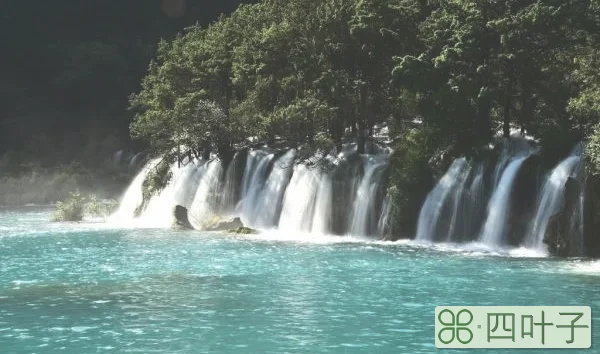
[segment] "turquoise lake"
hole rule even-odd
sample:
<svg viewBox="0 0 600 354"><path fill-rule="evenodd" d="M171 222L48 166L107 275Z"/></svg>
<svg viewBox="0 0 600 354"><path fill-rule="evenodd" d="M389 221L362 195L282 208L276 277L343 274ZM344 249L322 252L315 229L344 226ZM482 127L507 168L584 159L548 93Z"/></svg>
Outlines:
<svg viewBox="0 0 600 354"><path fill-rule="evenodd" d="M417 353L450 352L437 350L434 344L434 310L437 305L568 305L591 306L593 314L593 349L562 351L568 353L600 353L600 261L564 260L528 257L526 252L487 252L476 247L443 245L425 246L410 242L386 243L330 236L290 235L274 231L251 237L199 232L143 229L118 229L102 223L50 224L50 209L22 208L17 210L0 209L0 353L94 353L113 352L136 353ZM464 350L459 353L562 353L558 350Z"/></svg>

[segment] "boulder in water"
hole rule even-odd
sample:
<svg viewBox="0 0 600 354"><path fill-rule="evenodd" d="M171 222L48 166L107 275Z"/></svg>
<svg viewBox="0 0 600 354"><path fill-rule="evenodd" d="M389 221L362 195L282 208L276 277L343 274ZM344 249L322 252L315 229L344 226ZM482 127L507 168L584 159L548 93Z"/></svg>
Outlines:
<svg viewBox="0 0 600 354"><path fill-rule="evenodd" d="M227 220L220 219L214 220L212 224L205 226L204 230L209 231L225 231L229 230L234 229L244 228L244 225L239 217L234 217L234 218Z"/></svg>
<svg viewBox="0 0 600 354"><path fill-rule="evenodd" d="M180 205L177 205L174 210L174 214L176 221L176 226L183 229L190 230L194 229L189 220L188 215L188 209Z"/></svg>
<svg viewBox="0 0 600 354"><path fill-rule="evenodd" d="M228 232L238 234L258 234L258 232L257 230L246 227L238 227L240 228L228 230Z"/></svg>

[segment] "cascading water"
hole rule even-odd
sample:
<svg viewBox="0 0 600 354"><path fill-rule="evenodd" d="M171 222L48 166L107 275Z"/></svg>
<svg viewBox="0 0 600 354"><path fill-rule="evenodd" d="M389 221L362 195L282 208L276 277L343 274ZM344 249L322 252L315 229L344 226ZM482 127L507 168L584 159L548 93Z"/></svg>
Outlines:
<svg viewBox="0 0 600 354"><path fill-rule="evenodd" d="M274 154L261 151L251 151L248 155L246 168L244 173L243 182L243 194L239 209L244 224L250 225L254 225L260 215L256 207L261 201L260 197L268 174L271 163L274 158Z"/></svg>
<svg viewBox="0 0 600 354"><path fill-rule="evenodd" d="M437 233L441 220L443 216L443 212L449 200L456 198L456 190L457 186L464 186L464 182L468 175L469 166L465 158L458 158L451 166L448 171L441 179L433 190L428 195L421 209L418 221L416 239L424 241L434 241L438 239ZM442 238L446 239L448 234L447 234Z"/></svg>
<svg viewBox="0 0 600 354"><path fill-rule="evenodd" d="M175 205L181 205L188 206L189 202L189 198L186 194L184 189L191 184L190 180L196 170L191 163L182 168L177 168L175 163L171 168L173 175L170 182L161 192L150 199L138 219L137 224L147 227L161 228L173 226L174 220L174 215L172 211Z"/></svg>
<svg viewBox="0 0 600 354"><path fill-rule="evenodd" d="M456 239L456 235L455 234L458 221L460 214L461 202L463 201L463 197L467 180L468 170L463 173L451 197L452 204L450 205L452 212L447 234L446 239L448 241L452 241Z"/></svg>
<svg viewBox="0 0 600 354"><path fill-rule="evenodd" d="M564 200L564 194L565 184L568 178L577 176L581 167L581 160L580 151L576 150L572 155L568 157L556 166L547 177L542 188L541 197L538 199L535 216L531 223L529 234L524 245L541 250L545 250L544 239L548 225L551 216L558 212Z"/></svg>
<svg viewBox="0 0 600 354"><path fill-rule="evenodd" d="M526 153L512 159L502 174L495 191L488 205L487 213L487 217L482 230L479 240L483 243L495 246L502 245L505 237L505 232L510 211L510 198L516 177L522 164L532 153Z"/></svg>
<svg viewBox="0 0 600 354"><path fill-rule="evenodd" d="M356 156L356 146L350 145L338 156L314 156L310 165L296 161L296 149L289 150L277 158L278 153L268 149L250 150L246 155L238 153L227 167L218 160L186 162L182 167L172 165L173 180L145 205L140 217L135 218L135 212L142 204L142 185L155 161L151 162L134 180L124 197L118 212L113 218L127 219L140 226L161 227L171 226L174 221L174 209L177 204L187 207L190 221L195 228L201 229L218 218L238 215L246 226L258 228L277 227L282 230L308 232L318 234L336 233L365 236L378 234L378 223L386 222L388 208L383 207L385 196L382 192L384 184L383 172L387 166L389 151L381 150L375 155L367 155L355 159L349 157ZM334 225L334 208L341 208L346 215L352 215L343 226ZM340 177L350 182L341 184L334 181L334 175L338 182ZM352 171L366 171L358 175ZM329 167L324 169L323 163L327 163ZM342 200L350 202L335 204Z"/></svg>
<svg viewBox="0 0 600 354"><path fill-rule="evenodd" d="M259 227L264 228L276 226L280 215L283 196L293 171L294 159L296 155L296 151L292 149L275 161L267 179L255 202L254 209L254 215L250 224L255 227Z"/></svg>
<svg viewBox="0 0 600 354"><path fill-rule="evenodd" d="M321 173L319 180L320 180L317 195L312 223L312 232L319 234L328 234L331 229L331 218L333 205L332 198L332 182L330 177L326 173Z"/></svg>
<svg viewBox="0 0 600 354"><path fill-rule="evenodd" d="M478 232L481 226L481 220L484 215L486 206L485 205L484 166L484 164L480 164L474 171L472 180L468 189L468 193L463 200L464 204L462 218L463 223L462 228L462 234L458 235L460 240L468 239L472 239L474 235Z"/></svg>
<svg viewBox="0 0 600 354"><path fill-rule="evenodd" d="M316 200L319 183L319 175L317 170L309 168L304 165L297 165L294 169L293 175L285 194L281 216L279 223L279 229L290 231L302 231L306 232L311 231L314 206Z"/></svg>
<svg viewBox="0 0 600 354"><path fill-rule="evenodd" d="M287 232L386 237L393 201L383 192L389 151L381 150L372 155L358 155L354 145L346 145L339 155L317 156L299 164L295 148L284 153L266 148L238 153L227 166L217 159L210 161L183 161L182 166L175 164L171 166L172 179L160 193L144 201L142 191L144 181L161 160L151 160L135 178L127 190L117 211L110 220L118 223L146 227L169 227L173 225L175 205L187 207L190 221L194 227L201 229L215 220L225 217L239 216L245 225L256 228L278 228ZM537 180L536 159L532 159L524 173L519 172L524 163L536 151L524 140L505 140L499 158L470 163L464 158L457 159L427 197L419 214L416 236L417 240L460 242L477 241L495 247L509 243L515 245L524 240L523 245L529 248L544 249L544 239L550 218L562 208L567 180L573 177L576 181L570 181L574 193L569 193L569 214L564 216L567 221L569 249L573 254L583 254L583 189L577 189L581 182L581 147L556 166L547 176L539 194L535 207L520 207L518 216L511 209L513 191L522 191ZM528 228L526 222L529 212L532 216ZM490 166L489 161L495 161L495 166Z"/></svg>
<svg viewBox="0 0 600 354"><path fill-rule="evenodd" d="M220 176L222 172L222 166L220 161L215 160L205 163L202 167L204 170L197 189L192 203L189 209L189 219L192 225L196 228L203 228L205 224L218 215L216 213L217 210L220 190L219 186L220 182Z"/></svg>
<svg viewBox="0 0 600 354"><path fill-rule="evenodd" d="M378 236L384 237L389 230L388 230L390 218L390 214L392 210L392 202L390 196L386 195L383 202L381 214L378 223Z"/></svg>
<svg viewBox="0 0 600 354"><path fill-rule="evenodd" d="M364 156L365 162L365 173L359 186L357 192L353 205L353 215L350 230L350 235L361 236L365 236L369 234L369 223L373 224L372 212L376 201L377 188L379 184L383 170L387 164L387 160L385 157L379 158Z"/></svg>
<svg viewBox="0 0 600 354"><path fill-rule="evenodd" d="M129 223L131 221L135 218L136 211L141 205L143 201L143 184L147 176L150 172L160 161L160 159L156 159L149 162L136 176L126 191L116 212L111 216L110 221L114 223L123 224Z"/></svg>
<svg viewBox="0 0 600 354"><path fill-rule="evenodd" d="M230 215L234 213L237 202L237 198L239 190L238 185L237 177L243 167L240 162L240 154L236 153L233 158L226 171L224 184L219 205L220 203L220 214L225 215Z"/></svg>
<svg viewBox="0 0 600 354"><path fill-rule="evenodd" d="M543 186L540 191L535 187L542 164L540 158L532 157L539 150L529 141L522 139L504 139L498 158L486 153L490 157L475 163L472 169L464 158L457 158L427 197L420 212L416 239L429 241L464 242L475 241L496 249L503 246L520 245L533 251L535 255L546 254L545 239L550 220L554 216L558 217L549 241L555 251L573 256L585 254L584 225L583 215L585 191L585 179L582 175L582 145L578 145L567 159L562 161L545 177ZM537 192L538 198L534 205L526 201L534 200ZM489 165L489 161L496 161L494 166ZM527 168L522 168L527 160ZM511 210L513 206L519 209Z"/></svg>

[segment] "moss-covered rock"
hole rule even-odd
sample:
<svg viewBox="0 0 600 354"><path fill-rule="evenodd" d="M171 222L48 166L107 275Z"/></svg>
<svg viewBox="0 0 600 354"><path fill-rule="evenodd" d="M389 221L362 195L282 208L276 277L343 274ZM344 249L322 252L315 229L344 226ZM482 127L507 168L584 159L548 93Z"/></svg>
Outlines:
<svg viewBox="0 0 600 354"><path fill-rule="evenodd" d="M229 230L228 231L229 233L240 234L258 234L258 231L254 229L246 227L238 227L240 228Z"/></svg>
<svg viewBox="0 0 600 354"><path fill-rule="evenodd" d="M221 219L205 228L206 231L217 231L236 230L244 227L244 225L239 217L234 217L236 218L226 219Z"/></svg>

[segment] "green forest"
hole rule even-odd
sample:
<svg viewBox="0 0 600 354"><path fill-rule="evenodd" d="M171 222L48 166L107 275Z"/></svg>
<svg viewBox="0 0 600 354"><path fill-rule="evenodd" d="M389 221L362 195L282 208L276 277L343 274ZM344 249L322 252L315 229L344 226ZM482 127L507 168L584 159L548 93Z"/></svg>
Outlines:
<svg viewBox="0 0 600 354"><path fill-rule="evenodd" d="M349 140L357 142L359 152L366 152L376 126L387 123L394 148L388 191L394 200L395 215L405 227L413 224L424 196L430 189L436 162L441 172L456 156L476 154L498 135L508 137L513 130L526 133L539 141L546 156L563 157L578 141L589 139L587 151L590 172L600 171L600 130L597 126L600 113L600 2L593 0L506 0L266 0L256 4L242 5L233 13L208 26L195 26L188 28L171 41L162 41L139 93L131 96L132 137L148 143L153 154L163 156L170 163L183 156L200 156L215 152L226 162L235 150L258 142L300 148L308 156L318 152L328 152Z"/></svg>

